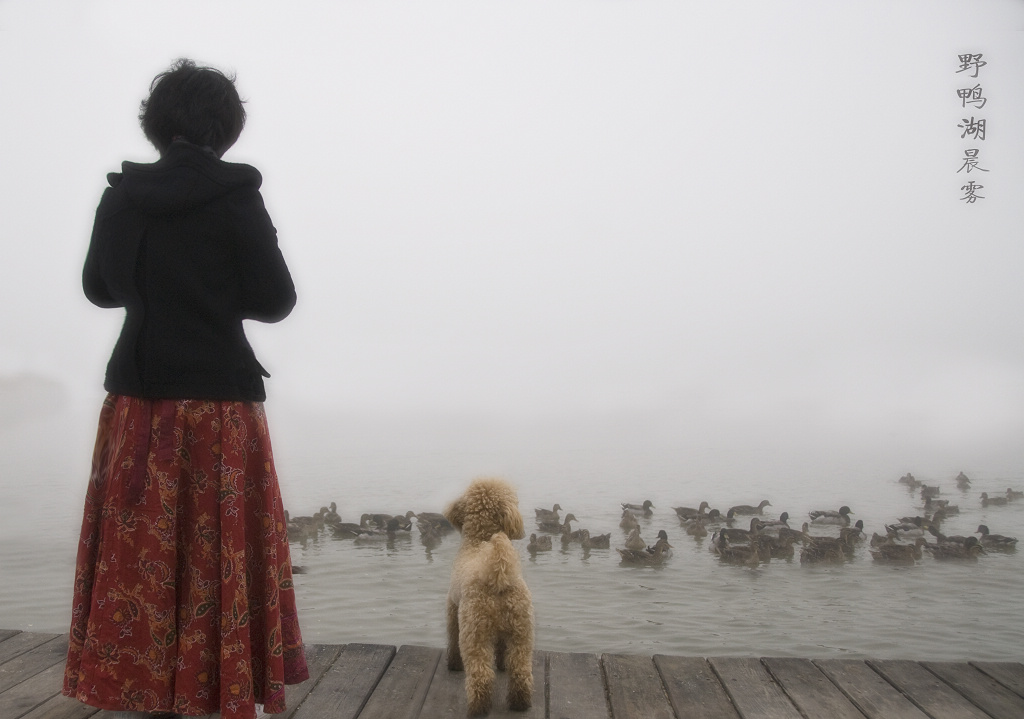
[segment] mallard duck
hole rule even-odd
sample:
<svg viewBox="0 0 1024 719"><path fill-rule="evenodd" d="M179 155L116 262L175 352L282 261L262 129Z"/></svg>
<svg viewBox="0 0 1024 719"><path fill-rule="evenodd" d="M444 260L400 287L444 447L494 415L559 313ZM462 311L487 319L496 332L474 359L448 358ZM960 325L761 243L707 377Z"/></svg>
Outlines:
<svg viewBox="0 0 1024 719"><path fill-rule="evenodd" d="M655 546L654 551L642 550L622 549L616 548L621 558L621 563L625 564L646 565L657 565L662 563L670 556L671 550L671 546L666 542L659 541Z"/></svg>
<svg viewBox="0 0 1024 719"><path fill-rule="evenodd" d="M852 548L856 543L866 536L863 530L863 520L858 520L853 527L841 527L839 530L839 538L842 543Z"/></svg>
<svg viewBox="0 0 1024 719"><path fill-rule="evenodd" d="M787 559L793 557L795 552L793 540L787 539L780 539L775 536L764 534L758 534L753 541L758 544L760 556L776 559Z"/></svg>
<svg viewBox="0 0 1024 719"><path fill-rule="evenodd" d="M920 488L920 497L924 500L931 498L937 498L940 494L940 487L936 485L932 486L922 484Z"/></svg>
<svg viewBox="0 0 1024 719"><path fill-rule="evenodd" d="M639 551L642 550L646 550L647 545L641 536L639 528L634 528L630 533L626 540L625 545L626 549Z"/></svg>
<svg viewBox="0 0 1024 719"><path fill-rule="evenodd" d="M325 524L329 525L342 522L341 516L338 514L336 502L332 501L329 507L321 507L321 515Z"/></svg>
<svg viewBox="0 0 1024 719"><path fill-rule="evenodd" d="M955 481L959 489L964 490L969 489L971 484L971 480L961 471L955 479Z"/></svg>
<svg viewBox="0 0 1024 719"><path fill-rule="evenodd" d="M776 528L782 526L788 526L789 513L784 511L779 515L779 519L775 520L766 519L762 520L765 528Z"/></svg>
<svg viewBox="0 0 1024 719"><path fill-rule="evenodd" d="M975 536L965 538L965 542L952 542L948 541L925 545L925 548L930 551L934 558L938 560L960 559L961 560L976 560L980 554L984 553L984 549L982 545Z"/></svg>
<svg viewBox="0 0 1024 719"><path fill-rule="evenodd" d="M777 537L782 540L794 542L803 542L810 537L809 530L809 524L805 521L799 531L786 526L777 528Z"/></svg>
<svg viewBox="0 0 1024 719"><path fill-rule="evenodd" d="M530 535L530 541L527 546L527 550L532 554L535 554L540 551L550 551L552 548L552 540L550 536L546 536L538 537L536 533Z"/></svg>
<svg viewBox="0 0 1024 719"><path fill-rule="evenodd" d="M907 485L912 490L923 484L914 477L911 473L907 473L898 480L899 483Z"/></svg>
<svg viewBox="0 0 1024 719"><path fill-rule="evenodd" d="M910 522L901 522L885 525L887 532L893 534L898 538L905 537L919 537L923 536L928 525L926 520L921 517L912 517Z"/></svg>
<svg viewBox="0 0 1024 719"><path fill-rule="evenodd" d="M364 525L347 522L340 522L329 526L335 538L344 539L354 538L362 536L367 536L375 533L379 533L381 530Z"/></svg>
<svg viewBox="0 0 1024 719"><path fill-rule="evenodd" d="M639 522L636 517L637 516L627 509L624 509L620 523L620 527L628 532L633 530L639 528Z"/></svg>
<svg viewBox="0 0 1024 719"><path fill-rule="evenodd" d="M565 548L572 543L581 541L582 534L585 530L581 529L573 530L567 525L562 526L560 541Z"/></svg>
<svg viewBox="0 0 1024 719"><path fill-rule="evenodd" d="M708 535L708 531L702 519L697 519L690 523L685 530L688 535L699 539Z"/></svg>
<svg viewBox="0 0 1024 719"><path fill-rule="evenodd" d="M1007 488L1006 493L1006 497L1008 501L1012 501L1024 498L1024 492L1020 491L1013 490L1012 488Z"/></svg>
<svg viewBox="0 0 1024 719"><path fill-rule="evenodd" d="M981 503L984 508L990 505L997 506L1004 506L1008 504L1008 499L1005 497L989 497L986 491L981 494Z"/></svg>
<svg viewBox="0 0 1024 719"><path fill-rule="evenodd" d="M894 542L884 543L869 551L874 561L889 563L911 563L922 558L922 548L928 544L923 537L918 537L914 544L901 544Z"/></svg>
<svg viewBox="0 0 1024 719"><path fill-rule="evenodd" d="M372 528L386 530L391 526L401 530L411 530L411 518L416 514L410 511L403 515L394 515L383 513L365 513L361 515L360 524Z"/></svg>
<svg viewBox="0 0 1024 719"><path fill-rule="evenodd" d="M748 530L728 527L718 530L718 535L726 541L733 543L740 543L750 541L752 537L756 536L763 525L760 519L752 516Z"/></svg>
<svg viewBox="0 0 1024 719"><path fill-rule="evenodd" d="M555 503L552 509L548 510L543 508L535 508L536 519L539 521L553 521L558 522L560 518L560 514L561 508L559 504Z"/></svg>
<svg viewBox="0 0 1024 719"><path fill-rule="evenodd" d="M848 556L842 544L837 540L825 542L819 540L827 538L815 538L815 541L804 542L800 558L801 564L837 564L844 563Z"/></svg>
<svg viewBox="0 0 1024 719"><path fill-rule="evenodd" d="M749 544L731 545L723 538L719 536L713 543L713 550L723 562L753 566L758 566L763 559L758 541Z"/></svg>
<svg viewBox="0 0 1024 719"><path fill-rule="evenodd" d="M681 520L693 520L705 516L705 510L711 507L707 501L701 501L699 508L685 507L671 507L673 509Z"/></svg>
<svg viewBox="0 0 1024 719"><path fill-rule="evenodd" d="M749 505L738 505L731 507L729 511L734 515L762 515L764 507L771 505L768 499L761 501L759 505L755 506Z"/></svg>
<svg viewBox="0 0 1024 719"><path fill-rule="evenodd" d="M844 505L838 511L830 510L817 510L809 512L809 516L812 522L818 524L831 524L848 526L850 522L849 516L852 512L849 506Z"/></svg>
<svg viewBox="0 0 1024 719"><path fill-rule="evenodd" d="M591 536L589 530L583 529L581 532L580 543L584 550L596 548L605 549L610 548L610 543L611 535L610 533L593 536Z"/></svg>
<svg viewBox="0 0 1024 719"><path fill-rule="evenodd" d="M655 545L646 547L646 551L653 553L659 545L665 544L669 550L672 546L668 544L668 536L666 530L659 530L657 535L657 539Z"/></svg>
<svg viewBox="0 0 1024 719"><path fill-rule="evenodd" d="M895 536L887 534L885 535L880 535L874 531L869 543L871 547L876 547L886 543L893 543L895 540Z"/></svg>
<svg viewBox="0 0 1024 719"><path fill-rule="evenodd" d="M960 535L952 535L948 536L943 534L936 528L929 525L928 530L935 538L938 543L953 543L964 544L969 539L978 539L974 537L967 537Z"/></svg>
<svg viewBox="0 0 1024 719"><path fill-rule="evenodd" d="M541 531L553 533L562 533L571 532L570 521L578 521L573 513L568 513L562 522L554 521L538 521L538 526Z"/></svg>
<svg viewBox="0 0 1024 719"><path fill-rule="evenodd" d="M1014 548L1018 540L1015 538L997 534L991 534L987 525L981 524L975 532L982 535L980 540L982 545L988 548L1001 549L1007 549Z"/></svg>
<svg viewBox="0 0 1024 719"><path fill-rule="evenodd" d="M652 516L653 512L651 511L654 506L651 500L645 500L641 505L626 503L621 504L622 508L636 514L641 514L647 517Z"/></svg>
<svg viewBox="0 0 1024 719"><path fill-rule="evenodd" d="M437 533L441 534L454 531L454 527L446 517L442 513L434 512L420 512L413 515L416 519L419 527L422 532L427 525L431 526Z"/></svg>

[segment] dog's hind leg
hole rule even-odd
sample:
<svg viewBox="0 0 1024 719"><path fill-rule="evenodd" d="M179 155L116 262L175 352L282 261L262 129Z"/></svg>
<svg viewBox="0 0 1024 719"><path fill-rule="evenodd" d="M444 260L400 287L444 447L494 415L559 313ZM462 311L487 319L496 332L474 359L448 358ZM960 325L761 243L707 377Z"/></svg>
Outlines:
<svg viewBox="0 0 1024 719"><path fill-rule="evenodd" d="M508 683L507 702L509 709L517 711L527 710L532 705L533 685L533 674L532 670L533 652L533 637L531 632L510 638L507 648L506 661L508 676Z"/></svg>
<svg viewBox="0 0 1024 719"><path fill-rule="evenodd" d="M489 713L492 702L493 688L495 677L493 639L486 627L477 626L469 626L464 622L461 627L459 644L466 670L465 685L467 700L467 712L469 716L483 716Z"/></svg>
<svg viewBox="0 0 1024 719"><path fill-rule="evenodd" d="M449 671L462 671L464 667L462 658L459 647L459 632L458 605L449 601L447 605L447 635L448 643L447 662Z"/></svg>

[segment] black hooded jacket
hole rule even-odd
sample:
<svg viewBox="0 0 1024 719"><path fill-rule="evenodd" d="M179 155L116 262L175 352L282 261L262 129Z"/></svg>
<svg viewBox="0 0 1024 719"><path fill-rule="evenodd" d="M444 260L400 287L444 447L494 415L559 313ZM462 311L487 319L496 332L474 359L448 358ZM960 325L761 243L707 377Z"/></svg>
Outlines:
<svg viewBox="0 0 1024 719"><path fill-rule="evenodd" d="M262 401L266 398L263 377L270 375L260 366L245 336L242 319L276 322L288 316L296 301L294 285L277 243L276 233L260 195L261 175L253 166L223 162L210 151L182 141L174 141L158 162L152 164L122 163L123 172L108 175L109 187L100 200L83 274L83 288L89 300L100 307L125 307L125 322L108 365L104 387L110 393L154 399L175 398Z"/></svg>

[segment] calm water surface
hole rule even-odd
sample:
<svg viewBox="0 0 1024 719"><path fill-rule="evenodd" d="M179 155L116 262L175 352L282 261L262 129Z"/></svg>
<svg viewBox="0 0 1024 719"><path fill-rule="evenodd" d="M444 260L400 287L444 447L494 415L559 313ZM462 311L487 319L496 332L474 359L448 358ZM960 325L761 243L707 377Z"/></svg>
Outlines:
<svg viewBox="0 0 1024 719"><path fill-rule="evenodd" d="M774 560L755 569L720 564L704 540L688 537L670 507L707 501L720 508L770 499L772 516L787 510L797 528L809 510L850 506L870 534L901 516L921 514L922 501L896 481L906 470L935 485L962 510L942 527L946 534L970 534L985 522L993 532L1024 537L1024 503L982 509L979 493L1004 494L1008 486L1024 490L1024 472L984 466L906 466L886 460L808 459L812 453L781 458L743 449L708 454L644 440L643 433L597 432L578 442L552 428L530 434L468 423L444 434L424 423L374 423L275 411L268 405L285 503L293 515L310 514L334 500L344 521L358 521L360 513L441 510L475 475L497 473L517 484L528 533L533 530L533 508L558 503L594 534L611 532L613 545L623 546L619 502L654 501L654 516L642 521L643 535L652 544L659 528L668 531L674 556L659 568L622 567L615 549L583 551L578 544L531 557L521 541L523 568L535 600L537 648L563 651L737 655L1022 660L1024 592L1023 552L986 555L975 563L939 562L927 557L910 567L876 565L863 545L846 565L831 567L802 566L798 560ZM0 427L0 442L7 460L0 484L5 518L0 530L0 627L60 633L67 630L76 543L98 403ZM326 534L304 546L292 544L303 635L308 642L444 645L444 599L459 535L449 535L437 547L425 547L415 530L392 541L337 540ZM975 482L970 492L958 492L953 478L963 469ZM65 444L54 448L50 429L55 422L63 428Z"/></svg>

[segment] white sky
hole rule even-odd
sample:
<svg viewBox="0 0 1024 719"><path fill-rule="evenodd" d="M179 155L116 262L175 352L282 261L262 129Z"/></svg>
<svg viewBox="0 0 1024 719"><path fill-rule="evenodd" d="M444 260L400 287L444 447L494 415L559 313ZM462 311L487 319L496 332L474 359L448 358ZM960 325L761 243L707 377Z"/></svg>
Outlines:
<svg viewBox="0 0 1024 719"><path fill-rule="evenodd" d="M253 163L264 173L264 195L298 287L300 304L284 323L247 329L258 355L271 372L269 397L336 405L350 412L463 412L525 416L655 413L694 427L744 425L807 435L911 435L923 443L979 443L1015 452L1024 433L1024 249L1021 242L1024 172L1024 2L942 0L633 2L600 0L515 2L174 2L0 0L0 136L4 145L0 192L5 257L0 266L0 377L30 371L59 379L73 392L97 391L122 314L92 307L81 294L80 269L105 175L123 160L155 160L137 125L136 112L153 76L181 55L235 72L251 119L228 160ZM975 81L953 72L961 52L982 53L988 63ZM985 142L962 141L957 123L970 114L988 120ZM955 90L978 82L989 102L983 110L962 109ZM957 174L965 147L979 146L986 173ZM976 177L986 198L968 206L959 187Z"/></svg>

